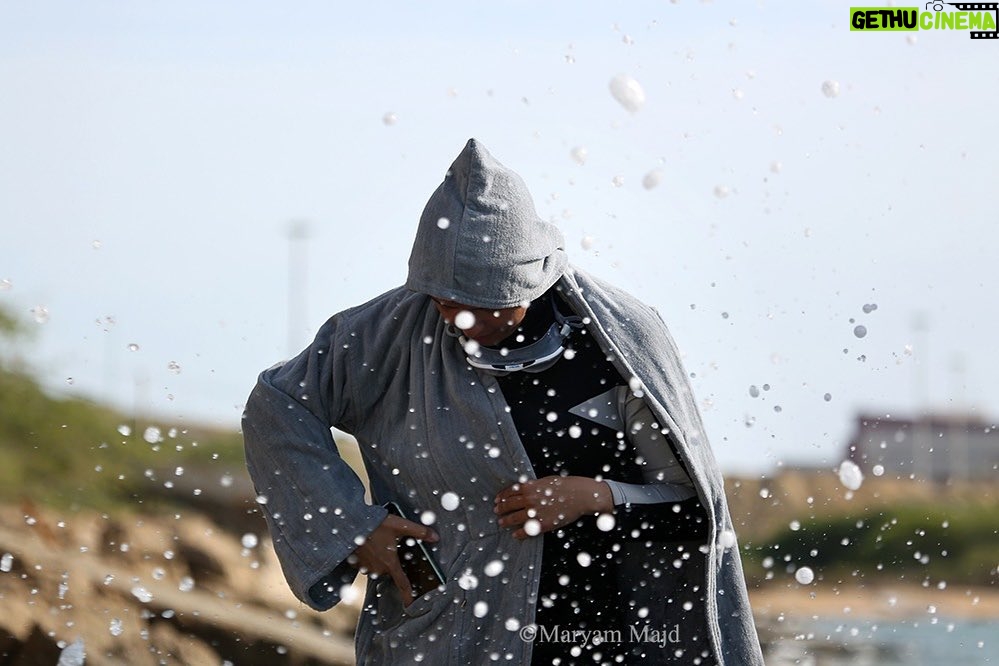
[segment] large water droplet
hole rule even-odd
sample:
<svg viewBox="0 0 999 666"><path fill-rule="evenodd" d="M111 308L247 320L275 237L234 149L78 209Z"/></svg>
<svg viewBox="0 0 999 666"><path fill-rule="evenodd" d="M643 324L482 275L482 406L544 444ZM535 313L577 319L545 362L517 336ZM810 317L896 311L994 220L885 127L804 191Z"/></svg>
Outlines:
<svg viewBox="0 0 999 666"><path fill-rule="evenodd" d="M473 313L464 309L454 316L454 326L461 330L466 330L473 327L475 324L475 317Z"/></svg>
<svg viewBox="0 0 999 666"><path fill-rule="evenodd" d="M850 490L856 490L861 487L863 480L863 474L859 467L854 462L849 460L845 460L840 465L838 469L838 477L843 486Z"/></svg>
<svg viewBox="0 0 999 666"><path fill-rule="evenodd" d="M612 79L609 85L612 96L627 110L633 113L638 111L645 103L645 93L640 84L633 78L625 74L619 74Z"/></svg>
<svg viewBox="0 0 999 666"><path fill-rule="evenodd" d="M85 645L82 639L78 639L63 649L60 654L57 664L57 666L84 666L86 659Z"/></svg>
<svg viewBox="0 0 999 666"><path fill-rule="evenodd" d="M455 492L445 492L441 498L441 506L447 511L453 511L457 509L460 503L460 498Z"/></svg>
<svg viewBox="0 0 999 666"><path fill-rule="evenodd" d="M833 98L838 97L840 90L840 86L838 82L833 80L827 80L822 83L821 89L823 94L828 98Z"/></svg>
<svg viewBox="0 0 999 666"><path fill-rule="evenodd" d="M494 577L498 575L502 572L504 568L504 563L500 560L493 560L488 562L484 568L484 573L490 577Z"/></svg>
<svg viewBox="0 0 999 666"><path fill-rule="evenodd" d="M798 568L795 572L795 578L797 582L803 585L807 585L813 582L814 578L814 573L812 569L806 566Z"/></svg>
<svg viewBox="0 0 999 666"><path fill-rule="evenodd" d="M645 174L642 181L642 184L645 189L652 189L658 186L662 182L664 175L662 171L663 170L655 169Z"/></svg>
<svg viewBox="0 0 999 666"><path fill-rule="evenodd" d="M854 335L858 338L864 338L867 334L867 330L866 326L862 325L857 325L854 329Z"/></svg>

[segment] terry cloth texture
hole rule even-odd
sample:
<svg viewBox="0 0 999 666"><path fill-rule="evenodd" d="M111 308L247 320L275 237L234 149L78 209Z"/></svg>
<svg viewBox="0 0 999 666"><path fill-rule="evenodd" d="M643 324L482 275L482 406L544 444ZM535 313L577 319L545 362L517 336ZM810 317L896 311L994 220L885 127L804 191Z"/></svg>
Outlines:
<svg viewBox="0 0 999 666"><path fill-rule="evenodd" d="M502 165L475 139L470 139L427 204L422 215L409 261L409 272L406 287L414 291L472 306L490 308L508 308L532 301L554 284L563 273L567 262L562 234L553 224L541 220L537 215L532 198L520 176Z"/></svg>

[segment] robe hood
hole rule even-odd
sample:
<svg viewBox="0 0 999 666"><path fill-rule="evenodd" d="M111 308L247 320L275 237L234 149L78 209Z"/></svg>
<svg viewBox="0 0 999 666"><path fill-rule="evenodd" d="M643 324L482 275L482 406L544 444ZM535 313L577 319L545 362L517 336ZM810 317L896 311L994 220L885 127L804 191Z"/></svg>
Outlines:
<svg viewBox="0 0 999 666"><path fill-rule="evenodd" d="M563 236L556 226L539 218L529 191L520 176L497 161L475 138L469 140L424 208L410 257L406 287L410 290L477 307L494 308L514 307L534 300L555 284L565 271L567 263Z"/></svg>

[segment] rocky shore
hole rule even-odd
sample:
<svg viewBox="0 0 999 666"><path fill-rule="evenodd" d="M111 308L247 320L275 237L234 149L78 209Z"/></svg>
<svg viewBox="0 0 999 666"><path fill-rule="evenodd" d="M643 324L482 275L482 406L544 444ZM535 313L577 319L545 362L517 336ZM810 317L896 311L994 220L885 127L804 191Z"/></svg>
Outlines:
<svg viewBox="0 0 999 666"><path fill-rule="evenodd" d="M92 511L63 511L26 504L0 507L0 666L205 664L310 666L354 663L352 633L359 610L362 580L355 585L356 598L325 613L316 613L294 598L287 588L260 517L244 494L227 504L202 496L196 506L153 515L112 516ZM832 648L827 640L809 647L802 642L801 627L815 621L868 619L933 621L937 618L962 618L999 623L999 594L992 587L923 587L917 584L800 584L791 576L750 590L764 647L773 654L790 644L813 655ZM820 660L808 663L848 663Z"/></svg>
<svg viewBox="0 0 999 666"><path fill-rule="evenodd" d="M112 517L94 512L70 513L30 506L1 506L0 521L0 665L84 664L91 666L163 664L304 665L353 663L352 633L359 605L343 603L329 613L316 613L296 600L286 588L268 539L252 531L239 535L220 528L212 519L191 511L165 516Z"/></svg>

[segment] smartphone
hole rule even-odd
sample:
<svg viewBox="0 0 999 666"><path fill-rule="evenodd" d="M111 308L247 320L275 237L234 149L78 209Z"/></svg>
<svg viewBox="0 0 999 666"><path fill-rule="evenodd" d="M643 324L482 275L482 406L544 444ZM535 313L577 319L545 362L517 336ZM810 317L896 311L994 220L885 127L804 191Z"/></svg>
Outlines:
<svg viewBox="0 0 999 666"><path fill-rule="evenodd" d="M445 584L444 574L423 542L412 537L402 537L397 544L397 553L403 570L410 582L414 599L418 598L431 591ZM387 502L383 506L391 513L408 520L400 506L394 502Z"/></svg>

